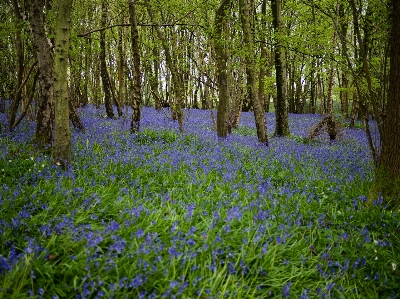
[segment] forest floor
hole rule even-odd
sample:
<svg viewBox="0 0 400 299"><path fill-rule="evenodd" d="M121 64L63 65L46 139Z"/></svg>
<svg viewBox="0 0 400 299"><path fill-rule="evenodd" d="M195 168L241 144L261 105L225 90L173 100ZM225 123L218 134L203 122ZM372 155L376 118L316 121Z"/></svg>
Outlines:
<svg viewBox="0 0 400 299"><path fill-rule="evenodd" d="M110 120L104 118L104 111L89 106L79 111L87 133L72 131L72 167L66 172L51 164L51 157L37 152L31 144L34 132L34 123L24 122L13 132L0 134L0 298L349 298L400 298L400 236L399 211L386 209L380 200L367 205L367 195L373 176L373 166L364 132L359 129L347 129L345 121L338 141L330 142L323 133L311 143L307 138L311 128L322 118L317 115L290 115L291 138L272 138L275 122L274 114L266 114L268 130L271 136L269 148L257 143L253 114L242 113L240 125L226 141L217 140L208 111L192 110L186 113L185 133L179 133L176 124L152 108L142 108L141 133L129 134L129 119ZM6 127L6 116L0 113L0 122Z"/></svg>

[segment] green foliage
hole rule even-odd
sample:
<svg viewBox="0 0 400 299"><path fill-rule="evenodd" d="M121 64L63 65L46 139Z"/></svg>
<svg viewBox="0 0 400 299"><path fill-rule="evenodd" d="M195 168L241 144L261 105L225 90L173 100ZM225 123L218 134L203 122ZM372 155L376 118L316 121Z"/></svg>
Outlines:
<svg viewBox="0 0 400 299"><path fill-rule="evenodd" d="M157 141L162 142L168 144L172 143L176 141L178 137L178 133L176 131L170 130L162 130L164 129L159 130L149 129L147 128L142 131L136 134L136 139L139 144L152 144Z"/></svg>
<svg viewBox="0 0 400 299"><path fill-rule="evenodd" d="M9 149L7 155L3 158L0 159L0 185L5 184L12 185L19 181L23 176L30 173L34 169L36 157L37 154L30 145L23 148L13 145L3 144L3 146L9 145Z"/></svg>
<svg viewBox="0 0 400 299"><path fill-rule="evenodd" d="M399 206L400 198L400 176L393 178L393 176L385 166L381 164L376 171L375 179L371 187L369 196L371 204L373 201L382 200L383 197L385 202L389 207L395 207Z"/></svg>
<svg viewBox="0 0 400 299"><path fill-rule="evenodd" d="M247 136L257 136L257 134L255 128L251 128L244 126L238 126L238 127L232 130L232 132L240 135Z"/></svg>

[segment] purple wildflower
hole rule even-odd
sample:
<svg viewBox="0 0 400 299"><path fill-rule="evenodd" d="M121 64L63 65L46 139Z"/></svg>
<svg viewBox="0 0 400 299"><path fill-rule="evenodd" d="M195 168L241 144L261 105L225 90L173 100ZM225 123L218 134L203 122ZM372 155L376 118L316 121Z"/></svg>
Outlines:
<svg viewBox="0 0 400 299"><path fill-rule="evenodd" d="M290 289L292 284L293 283L289 281L288 283L287 283L283 286L282 295L283 298L287 298L290 297Z"/></svg>

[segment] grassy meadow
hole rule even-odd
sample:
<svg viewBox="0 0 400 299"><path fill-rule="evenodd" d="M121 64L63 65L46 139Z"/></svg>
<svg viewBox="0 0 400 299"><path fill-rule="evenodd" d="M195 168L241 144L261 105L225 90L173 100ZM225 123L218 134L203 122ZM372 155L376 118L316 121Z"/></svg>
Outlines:
<svg viewBox="0 0 400 299"><path fill-rule="evenodd" d="M311 143L307 138L310 130L322 117L315 115L290 115L291 138L274 138L275 117L271 112L266 115L270 141L270 147L258 145L252 113L243 113L239 128L225 141L218 140L213 128L209 111L191 110L186 112L185 134L179 133L177 124L152 108L143 108L140 134L129 134L130 119L104 119L104 111L89 106L79 111L87 133L72 131L73 166L65 172L51 164L50 156L37 152L31 143L35 124L25 121L12 133L3 131L0 135L0 298L303 298L400 298L400 210L387 210L379 200L370 205L365 204L373 176L373 166L364 132L359 129L347 129L344 120L340 140L331 143L323 133ZM6 116L0 113L0 122L6 127Z"/></svg>

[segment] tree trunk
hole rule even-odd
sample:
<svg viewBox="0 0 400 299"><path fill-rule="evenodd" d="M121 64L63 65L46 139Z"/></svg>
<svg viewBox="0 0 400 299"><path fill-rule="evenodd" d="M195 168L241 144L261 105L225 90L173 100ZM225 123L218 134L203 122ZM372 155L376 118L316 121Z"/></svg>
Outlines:
<svg viewBox="0 0 400 299"><path fill-rule="evenodd" d="M311 60L311 64L310 83L310 95L309 112L313 114L317 113L316 112L316 88L315 77L316 59L314 56ZM315 9L315 7L314 0L312 0L312 22L314 26L316 26ZM313 35L313 37L316 38L316 34L314 30Z"/></svg>
<svg viewBox="0 0 400 299"><path fill-rule="evenodd" d="M266 39L265 35L267 30L266 26L267 22L266 17L266 6L267 0L263 0L262 2L261 15L262 13L261 20L262 27L261 30L261 37L262 39L260 45L260 60L258 88L258 97L261 104L265 112L266 110L267 104L266 102L267 98L265 94L265 79L267 71L265 71L269 68L268 61L268 56L267 49L265 41Z"/></svg>
<svg viewBox="0 0 400 299"><path fill-rule="evenodd" d="M216 72L218 83L218 96L219 104L218 102L217 123L217 133L218 137L222 138L226 138L228 134L228 129L227 118L229 107L228 82L227 81L227 53L225 41L227 37L226 32L224 32L224 24L228 15L227 15L231 0L221 0L219 8L216 12L215 21L215 29L216 35L214 39L214 44L217 68Z"/></svg>
<svg viewBox="0 0 400 299"><path fill-rule="evenodd" d="M68 82L68 58L70 39L71 16L73 0L64 0L59 3L56 27L55 49L54 66L54 81L55 103L55 124L53 150L52 158L54 163L61 164L64 169L67 169L71 161L71 144L70 139L71 135L69 121L69 105Z"/></svg>
<svg viewBox="0 0 400 299"><path fill-rule="evenodd" d="M292 60L288 67L289 82L288 83L288 91L289 109L289 113L294 113L295 109L294 90L295 80L294 75L295 77L295 62L293 61Z"/></svg>
<svg viewBox="0 0 400 299"><path fill-rule="evenodd" d="M123 41L128 39L127 38L124 33L126 29L121 27L118 32L118 43L117 47L118 53L118 59L117 63L118 67L118 103L120 103L122 107L125 103L123 96L124 82L125 67L126 61L124 54L123 47ZM121 23L125 22L124 21L124 18L122 17Z"/></svg>
<svg viewBox="0 0 400 299"><path fill-rule="evenodd" d="M101 76L104 94L104 100L106 112L108 118L116 118L113 111L113 107L112 103L113 103L110 80L107 69L106 56L105 32L103 29L100 33L100 66ZM101 26L104 27L106 26L107 16L107 5L105 0L103 0L102 5L102 13Z"/></svg>
<svg viewBox="0 0 400 299"><path fill-rule="evenodd" d="M379 159L378 166L376 173L376 177L371 190L372 199L376 199L381 193L385 202L394 207L400 207L400 134L399 130L400 126L400 103L399 99L400 91L400 1L392 1L392 24L390 38L390 63L389 88L386 115L383 126L382 143L381 155Z"/></svg>
<svg viewBox="0 0 400 299"><path fill-rule="evenodd" d="M284 53L280 40L284 34L284 30L281 12L282 3L281 0L271 0L272 11L273 15L273 21L275 36L275 61L276 75L277 93L277 97L276 102L277 102L275 114L276 114L276 127L275 136L286 136L290 135L289 129L288 116L288 102L287 98L286 77L286 69Z"/></svg>
<svg viewBox="0 0 400 299"><path fill-rule="evenodd" d="M171 73L173 87L175 98L174 104L171 108L176 115L178 122L180 131L183 132L183 114L181 109L183 101L183 96L184 90L183 85L180 78L179 73L177 66L172 57L170 49L164 36L161 30L159 25L155 21L155 17L149 0L145 0L146 4L147 10L151 20L155 24L158 37L161 41L165 53L166 59L166 63Z"/></svg>
<svg viewBox="0 0 400 299"><path fill-rule="evenodd" d="M14 9L16 31L15 34L15 47L17 59L17 68L16 72L17 74L17 78L14 89L14 96L10 112L9 125L10 131L12 127L13 127L17 112L22 99L22 87L24 67L24 51L22 37L22 17L21 17L19 5L17 0L12 1Z"/></svg>
<svg viewBox="0 0 400 299"><path fill-rule="evenodd" d="M377 101L376 93L373 89L372 79L371 77L368 60L366 46L361 36L360 26L358 20L358 13L355 0L350 0L350 4L352 9L354 26L355 35L357 39L359 46L360 55L362 60L362 64L365 75L367 81L368 93L368 97L372 105L372 112L377 123L378 130L381 136L383 135L383 126L384 120L380 122L381 115ZM368 34L368 32L365 33Z"/></svg>
<svg viewBox="0 0 400 299"><path fill-rule="evenodd" d="M327 112L332 118L333 110L333 99L332 95L334 82L335 67L334 66L334 59L332 59L330 69L330 75L328 89L327 108ZM338 28L339 7L339 3L336 3L336 14L333 20L334 24L334 29L332 45L332 58L333 58L336 48L337 33L336 28Z"/></svg>
<svg viewBox="0 0 400 299"><path fill-rule="evenodd" d="M33 101L35 90L38 78L39 78L39 70L37 69L36 73L34 76L32 86L27 96L27 99L21 110L21 113L20 113L18 118L15 120L10 129L11 132L15 127L19 125L19 124L22 120L27 114L31 104ZM30 74L26 75L29 76L29 75ZM27 77L25 80L26 81Z"/></svg>
<svg viewBox="0 0 400 299"><path fill-rule="evenodd" d="M347 69L345 65L344 68L342 72L342 81L340 94L341 106L341 110L342 114L345 119L349 118L348 109L349 104L348 101L348 90L347 92L348 86ZM343 3L339 5L340 29L340 39L344 40L347 34L348 29L348 25L347 21L345 17L345 8ZM347 49L346 45L342 43L342 51L341 55L347 60Z"/></svg>
<svg viewBox="0 0 400 299"><path fill-rule="evenodd" d="M69 96L69 119L72 123L75 129L85 132L85 129L83 124L79 116L77 109L74 104L74 101Z"/></svg>
<svg viewBox="0 0 400 299"><path fill-rule="evenodd" d="M159 74L160 64L158 60L158 58L160 54L158 50L156 45L153 40L152 48L151 50L153 55L151 60L147 60L145 64L146 71L148 75L150 88L152 96L153 96L155 108L156 110L160 110L163 106L163 102L159 91ZM154 67L154 72L153 70Z"/></svg>
<svg viewBox="0 0 400 299"><path fill-rule="evenodd" d="M266 125L263 108L258 97L256 86L255 75L255 68L254 47L251 24L250 15L251 7L248 0L239 0L240 14L242 26L244 41L244 47L246 48L245 57L246 64L247 86L247 93L249 98L252 103L256 126L258 139L259 142L268 146L268 138Z"/></svg>
<svg viewBox="0 0 400 299"><path fill-rule="evenodd" d="M87 105L89 101L88 89L88 85L90 81L90 73L92 57L92 50L91 39L90 37L85 39L85 52L86 50L85 57L85 66L84 73L85 71L83 90L82 98L80 103L83 107L87 106Z"/></svg>
<svg viewBox="0 0 400 299"><path fill-rule="evenodd" d="M34 139L35 143L42 147L50 146L52 141L52 132L54 117L53 79L53 60L51 48L52 46L50 41L46 36L44 20L44 0L32 0L31 4L30 19L31 29L34 43L37 53L38 65L40 73L39 80L41 88L41 96L37 102L36 129Z"/></svg>
<svg viewBox="0 0 400 299"><path fill-rule="evenodd" d="M133 111L130 129L132 133L138 132L140 127L140 107L142 100L141 74L139 42L139 37L137 23L136 13L134 0L128 0L131 27L131 31L132 47L134 68L133 75L133 98L132 107Z"/></svg>

